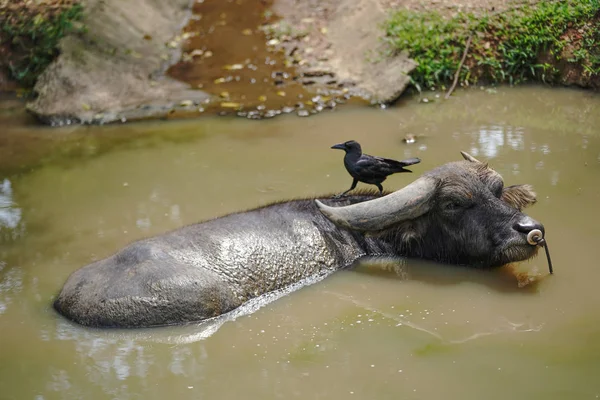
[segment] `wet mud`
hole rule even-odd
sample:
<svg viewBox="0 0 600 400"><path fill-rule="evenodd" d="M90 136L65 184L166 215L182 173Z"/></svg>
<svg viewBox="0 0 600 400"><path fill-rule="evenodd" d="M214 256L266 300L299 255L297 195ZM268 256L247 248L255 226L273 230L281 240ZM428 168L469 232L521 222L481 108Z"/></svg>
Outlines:
<svg viewBox="0 0 600 400"><path fill-rule="evenodd" d="M302 72L300 66L304 63L300 57L293 57L298 48L283 49L279 44L292 36L297 37L301 32L279 32L274 38L273 28L278 26L279 17L272 12L273 1L236 0L196 2L193 7L193 17L183 33L182 59L167 71L168 75L215 96L217 100L205 105L188 104L185 110L172 111L171 116L180 116L181 111L204 113L213 112L223 115L236 115L253 119L267 118L286 113L294 113L300 116L308 116L330 109L351 99L348 89L341 87L331 72Z"/></svg>

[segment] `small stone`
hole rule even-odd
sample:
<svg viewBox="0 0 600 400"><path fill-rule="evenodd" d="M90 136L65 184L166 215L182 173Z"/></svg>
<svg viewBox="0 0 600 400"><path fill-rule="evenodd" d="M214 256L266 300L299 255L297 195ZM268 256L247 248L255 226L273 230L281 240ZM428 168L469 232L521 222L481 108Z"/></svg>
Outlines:
<svg viewBox="0 0 600 400"><path fill-rule="evenodd" d="M193 101L189 100L185 100L180 103L180 106L185 107L189 107L193 105Z"/></svg>
<svg viewBox="0 0 600 400"><path fill-rule="evenodd" d="M407 134L403 139L403 142L407 144L411 144L416 142L416 138L415 135L411 134Z"/></svg>
<svg viewBox="0 0 600 400"><path fill-rule="evenodd" d="M276 116L280 114L282 112L279 110L268 110L264 115L265 118L271 118Z"/></svg>
<svg viewBox="0 0 600 400"><path fill-rule="evenodd" d="M300 117L308 117L310 114L308 110L304 109L297 111L297 115Z"/></svg>

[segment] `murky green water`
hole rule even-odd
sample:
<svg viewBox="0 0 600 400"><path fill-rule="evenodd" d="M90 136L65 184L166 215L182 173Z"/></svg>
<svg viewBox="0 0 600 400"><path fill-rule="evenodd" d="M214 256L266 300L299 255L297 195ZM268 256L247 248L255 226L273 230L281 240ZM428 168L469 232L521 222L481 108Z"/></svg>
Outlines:
<svg viewBox="0 0 600 400"><path fill-rule="evenodd" d="M326 399L358 398L365 399L592 399L600 397L600 316L599 221L597 206L600 196L600 96L587 92L538 88L499 89L495 95L476 90L442 103L419 104L411 99L390 110L347 108L305 119L291 116L265 121L220 118L100 127L73 127L63 131L23 127L21 120L2 115L4 128L2 153L13 160L28 160L28 151L43 154L44 161L33 169L9 167L5 157L6 171L22 171L17 175L0 175L0 262L0 399L270 399L281 398ZM531 183L536 187L540 201L528 213L545 224L556 273L534 287L518 288L516 279L505 271L480 272L410 260L405 270L343 271L265 306L253 314L224 323L215 333L193 326L137 331L98 331L75 326L52 311L51 302L70 273L90 261L108 255L133 240L215 216L285 198L345 190L352 181L342 167L342 154L328 146L347 139L357 139L368 153L397 158L420 156L424 162L414 168L416 174L392 176L384 185L388 189L400 188L420 173L442 163L458 159L462 149L486 160L505 177L506 184ZM539 257L519 269L547 274L545 258ZM400 140L407 132L424 136L409 146Z"/></svg>

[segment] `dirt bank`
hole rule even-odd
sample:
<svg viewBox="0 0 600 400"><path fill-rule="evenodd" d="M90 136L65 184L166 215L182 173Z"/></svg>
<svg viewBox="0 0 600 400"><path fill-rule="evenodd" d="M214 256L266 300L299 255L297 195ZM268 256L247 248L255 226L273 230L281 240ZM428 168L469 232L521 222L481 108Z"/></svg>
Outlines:
<svg viewBox="0 0 600 400"><path fill-rule="evenodd" d="M330 72L355 94L375 102L388 102L396 99L404 90L410 81L409 74L415 67L415 63L405 54L385 58L379 57L385 46L381 41L381 25L387 16L386 11L391 5L381 0L343 0L339 1L327 0L281 0L275 3L274 11L284 18L279 24L292 26L291 30L305 33L300 37L287 37L280 46L289 54L292 49L297 49L296 57L305 62L301 67L304 71Z"/></svg>
<svg viewBox="0 0 600 400"><path fill-rule="evenodd" d="M85 0L85 21L86 33L65 37L60 44L61 55L41 75L34 89L38 96L27 108L44 122L52 124L79 123L103 123L118 120L135 119L166 114L175 105L184 101L200 103L209 99L207 94L199 90L190 90L186 84L164 77L164 71L179 58L179 48L182 37L177 37L190 15L191 0L140 0L132 1L110 0Z"/></svg>
<svg viewBox="0 0 600 400"><path fill-rule="evenodd" d="M86 33L72 34L62 40L60 45L61 55L41 76L34 89L40 96L27 107L44 122L54 124L79 122L98 123L165 116L195 116L205 113L234 114L251 118L267 118L292 111L304 117L332 108L352 97L366 99L373 103L393 102L418 75L424 63L419 64L409 57L410 47L398 52L398 41L384 40L385 25L394 10L409 10L417 20L433 11L443 19L497 15L539 2L535 0L464 0L459 3L449 0L263 0L140 0L124 2L120 0L84 0ZM570 62L577 47L571 44L593 36L593 26L573 27L561 41L567 43L556 58L552 46L544 53L532 48L538 59L534 62L555 75L550 82L591 87L599 86L599 75L585 75L586 64ZM487 73L504 74L504 70L494 67L496 59L486 57L483 69L475 51L502 54L500 40L480 39L495 32L491 30L473 37L473 46L462 68L460 83L475 83ZM450 49L441 76L435 68L430 71L436 82L421 87L443 87L452 80L467 38L450 36ZM431 58L433 64L445 59L437 56ZM434 44L426 49L438 50Z"/></svg>

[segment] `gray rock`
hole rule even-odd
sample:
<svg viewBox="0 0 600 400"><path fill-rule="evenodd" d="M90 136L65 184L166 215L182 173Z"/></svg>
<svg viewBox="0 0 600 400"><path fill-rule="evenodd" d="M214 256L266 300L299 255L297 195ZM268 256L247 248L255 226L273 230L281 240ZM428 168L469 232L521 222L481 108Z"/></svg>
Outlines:
<svg viewBox="0 0 600 400"><path fill-rule="evenodd" d="M90 123L104 123L126 119L159 116L166 113L161 105L189 100L197 104L209 98L209 94L196 90L189 90L188 85L162 76L167 68L180 57L178 34L191 16L191 0L138 0L134 2L117 0L86 0L85 7L87 18L84 22L88 32L78 36L74 35L65 37L60 44L61 55L52 63L40 77L34 89L39 96L26 107L43 122L59 125L69 122ZM140 111L139 104L151 104L149 108ZM144 35L151 35L151 40L144 39ZM175 48L166 44L176 43Z"/></svg>

